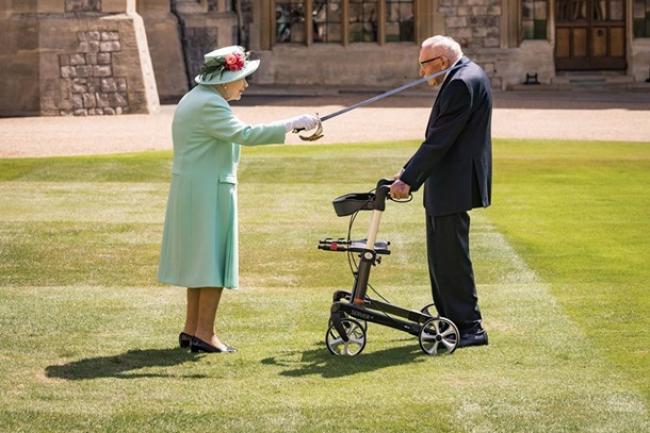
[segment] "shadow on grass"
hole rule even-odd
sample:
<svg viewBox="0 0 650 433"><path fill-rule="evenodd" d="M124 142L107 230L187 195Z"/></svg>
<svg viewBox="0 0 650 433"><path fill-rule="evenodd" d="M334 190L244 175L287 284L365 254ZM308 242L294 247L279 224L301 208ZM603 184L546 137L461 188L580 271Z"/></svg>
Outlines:
<svg viewBox="0 0 650 433"><path fill-rule="evenodd" d="M169 367L179 365L189 361L194 362L199 359L197 355L174 348L175 349L160 349L132 350L118 355L83 359L62 365L52 365L45 368L46 377L59 378L69 380L81 380L112 377L126 379L154 377L178 377L174 375L161 373L130 373L136 370L152 367ZM204 378L204 375L183 375L182 378Z"/></svg>
<svg viewBox="0 0 650 433"><path fill-rule="evenodd" d="M298 377L310 375L319 375L325 378L333 378L340 377L377 370L402 364L410 364L416 362L423 362L430 358L422 352L418 345L406 345L369 353L362 353L354 357L336 356L329 353L325 346L321 344L317 349L301 352L292 352L282 355L263 359L261 364L289 367L289 369L282 371L279 375L291 377ZM303 353L299 360L293 360L299 353Z"/></svg>

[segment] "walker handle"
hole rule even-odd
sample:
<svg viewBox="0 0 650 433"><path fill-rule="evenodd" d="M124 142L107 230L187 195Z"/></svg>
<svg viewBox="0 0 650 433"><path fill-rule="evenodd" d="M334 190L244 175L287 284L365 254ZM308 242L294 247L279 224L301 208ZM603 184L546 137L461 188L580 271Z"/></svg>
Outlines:
<svg viewBox="0 0 650 433"><path fill-rule="evenodd" d="M388 179L384 178L379 180L376 187L374 203L373 204L373 209L381 211L385 211L385 206L386 200L390 191L390 186L394 181L394 179Z"/></svg>
<svg viewBox="0 0 650 433"><path fill-rule="evenodd" d="M395 179L383 178L377 182L377 190L378 190L382 187L388 187L388 188L394 183Z"/></svg>
<svg viewBox="0 0 650 433"><path fill-rule="evenodd" d="M411 201L413 197L409 191L409 198L400 200L398 199L394 199L389 197L390 186L397 180L395 179L389 179L385 178L378 181L377 186L376 193L379 194L379 191L385 191L386 198L397 203L406 203Z"/></svg>

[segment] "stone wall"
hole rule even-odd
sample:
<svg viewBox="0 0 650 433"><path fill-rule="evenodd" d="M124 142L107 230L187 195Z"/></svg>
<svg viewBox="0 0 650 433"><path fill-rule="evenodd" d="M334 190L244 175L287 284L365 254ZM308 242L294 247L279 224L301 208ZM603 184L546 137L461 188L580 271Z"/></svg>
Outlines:
<svg viewBox="0 0 650 433"><path fill-rule="evenodd" d="M178 18L172 13L170 0L138 0L137 11L142 17L146 32L151 59L155 73L156 84L161 103L176 102L187 92L189 80L186 71L183 51L181 30Z"/></svg>
<svg viewBox="0 0 650 433"><path fill-rule="evenodd" d="M501 0L439 0L438 12L445 17L446 34L454 38L465 48L475 49L480 48L498 48L500 44L500 36Z"/></svg>
<svg viewBox="0 0 650 433"><path fill-rule="evenodd" d="M95 115L156 112L159 107L157 90L143 24L139 16L114 15L95 17L85 16L72 20L61 17L42 17L40 29L40 85L40 115Z"/></svg>
<svg viewBox="0 0 650 433"><path fill-rule="evenodd" d="M650 79L650 39L647 38L643 39L634 39L631 45L630 54L631 61L629 68L629 72L637 82L645 82Z"/></svg>
<svg viewBox="0 0 650 433"><path fill-rule="evenodd" d="M40 79L39 28L39 22L36 16L30 15L18 20L12 18L10 14L4 16L0 13L0 52L0 108L0 116L23 116L36 114L40 113L40 102L39 85Z"/></svg>
<svg viewBox="0 0 650 433"><path fill-rule="evenodd" d="M452 37L459 42L465 53L482 67L490 79L493 87L500 88L504 85L503 79L497 66L500 57L510 57L506 50L500 50L501 28L501 0L438 0L438 13L443 16L446 30L445 34Z"/></svg>
<svg viewBox="0 0 650 433"><path fill-rule="evenodd" d="M121 51L120 36L118 32L105 32L91 31L77 33L79 44L77 51L73 54L59 54L59 61L62 91L63 98L59 106L61 115L95 115L128 113L130 109L129 104L127 81L126 76L118 76L114 75L113 54Z"/></svg>
<svg viewBox="0 0 650 433"><path fill-rule="evenodd" d="M65 12L101 12L101 0L65 0Z"/></svg>
<svg viewBox="0 0 650 433"><path fill-rule="evenodd" d="M22 4L20 10L5 6L0 13L0 47L0 63L10 66L0 70L0 116L19 115L95 115L156 112L160 106L142 19L138 14L126 12L133 10L134 0L49 0L45 2ZM106 9L116 13L102 13Z"/></svg>
<svg viewBox="0 0 650 433"><path fill-rule="evenodd" d="M335 44L322 44L309 46L277 45L271 50L258 51L253 54L262 60L259 70L251 76L251 81L262 84L299 85L354 86L360 87L393 86L402 84L406 81L418 78L419 69L417 62L419 47L415 44L399 44L380 45L374 44L356 44L346 47Z"/></svg>
<svg viewBox="0 0 650 433"><path fill-rule="evenodd" d="M254 56L262 60L261 68L250 80L263 84L356 87L387 87L401 84L418 76L417 59L419 43L352 43L346 46L338 44L274 44L271 40L274 13L268 0L0 0L0 116L17 115L95 115L154 112L158 109L159 94L164 102L176 102L193 85L206 53L219 47L238 44L254 50ZM505 89L524 82L526 73L537 73L540 83L551 83L555 75L553 40L518 41L518 2L511 0L424 0L417 3L416 25L418 42L434 33L450 35L460 42L466 55L483 67L495 88ZM650 39L628 39L628 74L638 82L644 82L650 74ZM629 22L631 15L631 0L627 0ZM555 33L551 16L549 34Z"/></svg>
<svg viewBox="0 0 650 433"><path fill-rule="evenodd" d="M321 44L308 47L296 45L277 45L271 50L255 51L255 56L261 59L260 69L251 77L251 81L259 84L344 86L349 87L385 87L396 86L419 77L419 70L417 62L420 45L400 43L380 46L376 44L353 44L346 47L335 44ZM516 51L497 48L466 48L462 48L466 55L483 67L495 88L501 88L507 84L502 74L509 69L508 64L516 55ZM510 79L519 80L515 76Z"/></svg>

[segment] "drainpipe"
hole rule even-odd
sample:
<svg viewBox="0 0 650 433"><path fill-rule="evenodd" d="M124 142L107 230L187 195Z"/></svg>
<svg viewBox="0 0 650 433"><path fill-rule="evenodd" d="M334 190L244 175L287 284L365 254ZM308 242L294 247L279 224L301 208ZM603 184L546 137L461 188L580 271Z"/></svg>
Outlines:
<svg viewBox="0 0 650 433"><path fill-rule="evenodd" d="M188 90L192 89L194 84L192 79L190 75L189 65L189 61L186 48L188 41L186 35L184 21L180 15L177 10L177 0L170 0L171 13L177 18L178 27L181 38L181 47L183 58L183 65L185 73Z"/></svg>

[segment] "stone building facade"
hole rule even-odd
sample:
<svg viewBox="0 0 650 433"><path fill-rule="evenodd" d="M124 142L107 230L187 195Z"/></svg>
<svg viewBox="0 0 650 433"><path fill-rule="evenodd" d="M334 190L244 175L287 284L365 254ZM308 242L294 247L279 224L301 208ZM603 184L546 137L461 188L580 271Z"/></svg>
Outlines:
<svg viewBox="0 0 650 433"><path fill-rule="evenodd" d="M153 112L157 110L159 102L143 21L130 2L114 0L0 0L0 115L94 115Z"/></svg>
<svg viewBox="0 0 650 433"><path fill-rule="evenodd" d="M630 83L645 83L650 74L650 0L0 0L0 115L95 115L155 112L161 102L176 102L192 85L204 53L221 46L241 43L263 62L251 81L267 85L286 85L388 87L417 77L419 43L429 35L448 34L460 42L466 54L483 66L495 88L508 89L533 76L542 83L557 83L573 72L600 74Z"/></svg>
<svg viewBox="0 0 650 433"><path fill-rule="evenodd" d="M522 84L528 76L546 84L558 83L575 73L595 78L604 77L626 83L643 83L650 78L650 0L259 0L253 2L245 20L250 21L249 44L264 60L262 69L256 78L259 82L343 85L395 85L417 75L417 65L414 61L421 41L432 34L447 34L460 42L465 53L484 67L495 88L506 89ZM324 26L319 17L324 8L334 18L326 23L328 32L333 21L337 23L335 38L322 37L321 30ZM368 27L370 37L356 38L354 26L360 21ZM291 23L291 37L286 36L287 21ZM398 23L399 35L390 29Z"/></svg>

